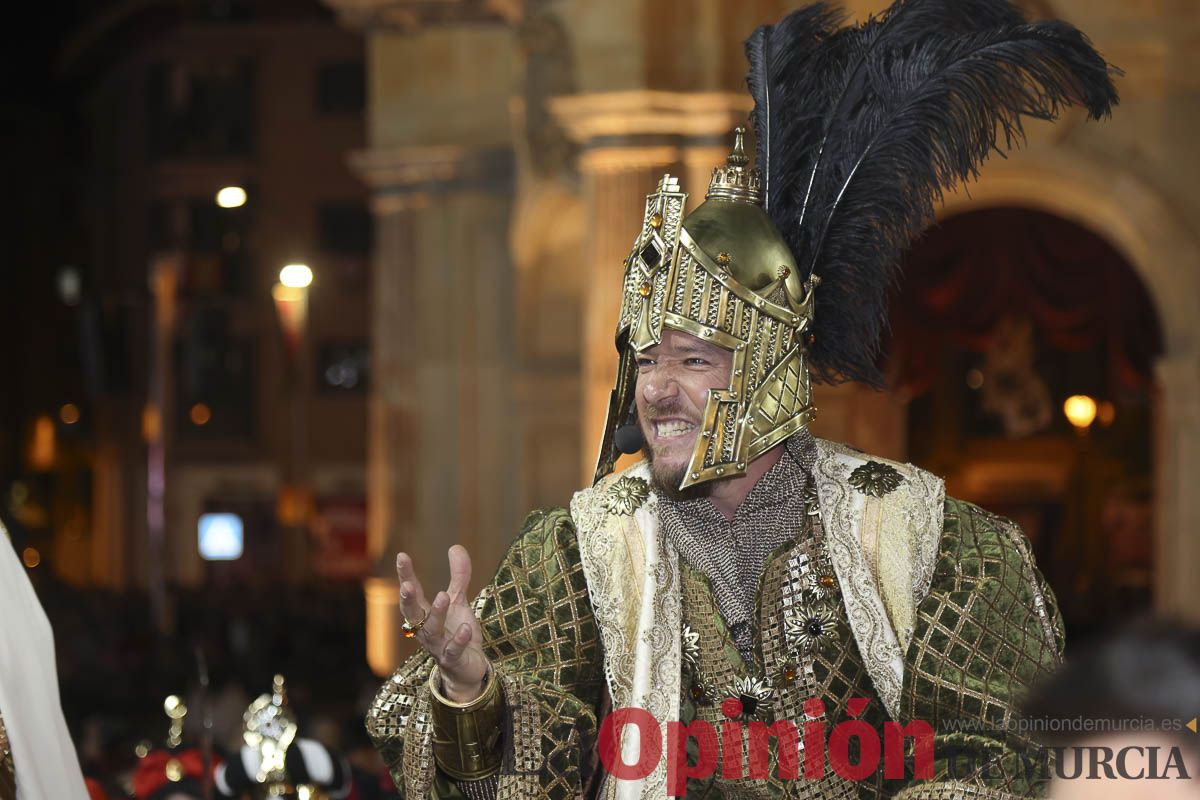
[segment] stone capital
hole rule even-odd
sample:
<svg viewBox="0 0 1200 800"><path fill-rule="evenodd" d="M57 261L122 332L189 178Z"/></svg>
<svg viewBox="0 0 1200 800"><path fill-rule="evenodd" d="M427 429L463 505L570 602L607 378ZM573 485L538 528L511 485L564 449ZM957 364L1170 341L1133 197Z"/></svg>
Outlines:
<svg viewBox="0 0 1200 800"><path fill-rule="evenodd" d="M430 145L371 149L354 152L349 157L350 168L372 191L376 212L396 211L421 205L430 195L463 192L504 192L510 190L514 167L512 152L507 148L473 148L454 145Z"/></svg>
<svg viewBox="0 0 1200 800"><path fill-rule="evenodd" d="M572 140L587 148L661 146L671 140L725 141L733 127L746 123L753 101L747 94L724 92L677 92L650 90L624 91L582 94L552 98L549 102L550 111Z"/></svg>
<svg viewBox="0 0 1200 800"><path fill-rule="evenodd" d="M479 24L484 23L515 24L524 14L524 0L321 0L325 5L334 11L343 26L366 32L395 31L403 33L413 33L426 28L462 24Z"/></svg>

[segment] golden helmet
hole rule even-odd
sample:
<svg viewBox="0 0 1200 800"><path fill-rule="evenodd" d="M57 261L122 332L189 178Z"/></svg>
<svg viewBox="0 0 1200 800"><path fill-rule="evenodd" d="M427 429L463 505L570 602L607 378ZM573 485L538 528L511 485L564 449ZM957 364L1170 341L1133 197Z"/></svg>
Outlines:
<svg viewBox="0 0 1200 800"><path fill-rule="evenodd" d="M610 472L617 456L616 429L633 415L636 355L661 342L664 328L677 330L722 346L734 354L728 387L710 391L696 445L680 488L742 474L751 461L808 424L815 412L806 360L807 332L812 320L814 280L802 281L791 251L762 207L761 180L744 151L744 130L736 130L734 149L724 166L715 168L705 201L684 218L686 196L673 176L664 175L655 191L647 196L642 228L625 263L623 295L616 336L620 360L597 470L597 479Z"/></svg>

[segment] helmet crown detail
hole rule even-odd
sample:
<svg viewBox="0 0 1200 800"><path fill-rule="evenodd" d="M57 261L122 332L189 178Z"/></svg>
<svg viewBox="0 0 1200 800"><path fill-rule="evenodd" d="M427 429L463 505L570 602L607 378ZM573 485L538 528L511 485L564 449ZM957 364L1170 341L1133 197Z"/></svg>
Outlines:
<svg viewBox="0 0 1200 800"><path fill-rule="evenodd" d="M744 142L745 128L740 127L735 129L735 138L733 152L729 155L725 166L714 168L706 200L716 198L758 204L762 204L761 175L758 170L749 168L750 158L745 154Z"/></svg>

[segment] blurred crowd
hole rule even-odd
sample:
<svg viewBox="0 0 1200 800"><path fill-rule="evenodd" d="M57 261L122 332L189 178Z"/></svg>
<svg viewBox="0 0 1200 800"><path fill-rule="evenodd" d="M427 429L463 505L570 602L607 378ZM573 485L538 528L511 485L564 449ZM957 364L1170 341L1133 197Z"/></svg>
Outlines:
<svg viewBox="0 0 1200 800"><path fill-rule="evenodd" d="M48 570L36 576L37 589L55 633L63 709L77 748L84 774L101 786L109 798L129 797L140 756L164 743L169 725L162 705L170 694L183 698L189 711L183 722L184 745L200 746L205 715L211 720L213 748L218 760L227 758L242 746L243 716L254 697L270 692L274 674L286 676L288 699L302 736L318 742L346 759L354 774L354 795L365 800L397 797L387 772L365 733L363 715L380 682L366 666L363 596L357 584L332 584L304 589L241 586L224 591L171 589L168 594L171 629L159 636L147 593L80 589L58 582Z"/></svg>

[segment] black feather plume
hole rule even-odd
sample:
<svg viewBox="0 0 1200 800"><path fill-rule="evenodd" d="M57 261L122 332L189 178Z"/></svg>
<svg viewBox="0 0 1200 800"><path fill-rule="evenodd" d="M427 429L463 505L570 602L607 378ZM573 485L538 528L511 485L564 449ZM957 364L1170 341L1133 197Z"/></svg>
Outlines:
<svg viewBox="0 0 1200 800"><path fill-rule="evenodd" d="M785 184L797 167L795 159L811 159L815 143L819 142L824 118L824 100L830 89L828 82L820 80L820 71L836 72L836 66L830 62L826 41L845 21L845 13L824 3L817 3L792 13L777 24L759 27L744 44L750 66L747 83L755 104L751 119L756 135L756 164L762 172L769 209L771 198L785 201L793 194Z"/></svg>
<svg viewBox="0 0 1200 800"><path fill-rule="evenodd" d="M883 382L875 362L886 323L886 289L894 278L898 259L915 234L931 221L944 191L973 176L991 151L1014 147L1023 141L1022 116L1051 120L1067 105L1082 104L1098 119L1117 102L1110 68L1078 30L1062 22L1027 24L1008 0L898 0L884 15L853 28L835 31L839 15L824 4L801 10L772 27L759 29L747 44L760 163L768 193L768 210L806 275L820 274L810 362L816 378L828 382L855 380L878 386ZM795 55L780 52L784 40L804 51Z"/></svg>

